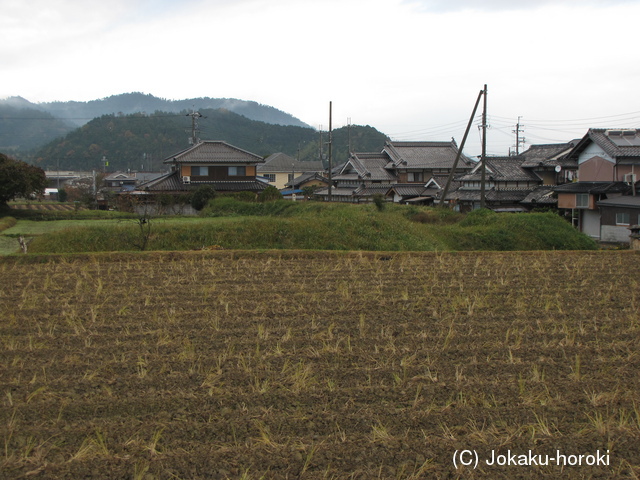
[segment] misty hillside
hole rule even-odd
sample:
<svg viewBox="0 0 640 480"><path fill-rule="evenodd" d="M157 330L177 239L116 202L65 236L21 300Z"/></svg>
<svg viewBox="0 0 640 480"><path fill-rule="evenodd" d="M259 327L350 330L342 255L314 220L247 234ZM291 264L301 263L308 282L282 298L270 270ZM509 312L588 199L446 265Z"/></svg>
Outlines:
<svg viewBox="0 0 640 480"><path fill-rule="evenodd" d="M76 127L51 115L39 109L31 107L30 103L19 97L13 97L14 102L0 103L0 152L12 154L31 150L47 143L71 131Z"/></svg>
<svg viewBox="0 0 640 480"><path fill-rule="evenodd" d="M250 101L206 97L181 100L168 100L141 93L129 93L107 97L103 99L81 102L74 101L64 102L33 103L21 97L11 97L0 101L0 151L24 153L39 147L99 117L112 114L120 116L141 113L148 115L158 112L176 113L210 109L225 109L243 116L249 119L277 125L288 125L310 128L305 123L294 117L273 107Z"/></svg>
<svg viewBox="0 0 640 480"><path fill-rule="evenodd" d="M184 111L178 113L158 112L154 114L104 115L91 121L79 128L37 150L33 156L33 162L45 169L56 168L86 170L101 169L103 156L109 160L109 170L160 170L167 167L161 164L165 158L188 147L188 139L191 133L191 120ZM275 125L253 120L225 109L199 109L205 117L198 120L199 136L202 140L221 140L265 157L273 153L282 152L302 160L318 160L320 156L320 133L309 127ZM344 162L348 157L349 134L353 151L380 151L387 137L372 127L351 126L350 132L344 127L333 132L333 157L335 163ZM326 132L322 142L327 141ZM327 147L323 144L324 154Z"/></svg>
<svg viewBox="0 0 640 480"><path fill-rule="evenodd" d="M223 108L251 119L279 125L291 125L305 127L310 127L298 119L273 107L260 104L256 102L234 99L204 97L180 100L169 100L156 97L152 95L135 92L125 94L115 95L102 99L85 102L57 102L41 103L37 105L44 110L59 118L67 118L79 126L94 118L104 115L113 114L123 114L164 112L175 113L186 111Z"/></svg>

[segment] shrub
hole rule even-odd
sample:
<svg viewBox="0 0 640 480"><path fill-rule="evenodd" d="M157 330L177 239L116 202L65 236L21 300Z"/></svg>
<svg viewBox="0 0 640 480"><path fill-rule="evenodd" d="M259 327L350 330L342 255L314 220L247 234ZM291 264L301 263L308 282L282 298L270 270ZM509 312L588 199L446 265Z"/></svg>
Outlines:
<svg viewBox="0 0 640 480"><path fill-rule="evenodd" d="M379 193L373 195L372 200L378 211L382 211L385 209L386 205L386 200L384 195Z"/></svg>
<svg viewBox="0 0 640 480"><path fill-rule="evenodd" d="M193 192L191 199L191 204L194 209L198 211L202 210L208 203L211 199L215 198L216 194L215 189L211 186L205 185L200 187Z"/></svg>
<svg viewBox="0 0 640 480"><path fill-rule="evenodd" d="M259 194L258 199L259 202L267 202L271 201L282 200L283 196L275 186L271 185L264 190Z"/></svg>
<svg viewBox="0 0 640 480"><path fill-rule="evenodd" d="M243 191L239 192L235 192L227 194L225 196L244 202L255 202L256 200L256 194L252 192L246 191Z"/></svg>

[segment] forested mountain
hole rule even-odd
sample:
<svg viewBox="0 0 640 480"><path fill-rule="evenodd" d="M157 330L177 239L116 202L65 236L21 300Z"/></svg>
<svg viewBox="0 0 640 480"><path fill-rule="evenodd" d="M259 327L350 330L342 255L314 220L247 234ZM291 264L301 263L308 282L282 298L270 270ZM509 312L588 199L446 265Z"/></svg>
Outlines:
<svg viewBox="0 0 640 480"><path fill-rule="evenodd" d="M48 113L38 109L29 107L29 102L24 103L18 102L11 104L0 104L0 153L13 154L28 151L43 145L71 131L76 127L52 116Z"/></svg>
<svg viewBox="0 0 640 480"><path fill-rule="evenodd" d="M135 92L125 94L115 95L102 99L85 102L59 102L41 103L37 106L59 118L65 118L80 126L97 117L108 114L123 114L164 112L177 113L187 110L218 109L222 108L239 114L251 119L279 125L290 125L308 127L305 123L294 117L273 107L260 104L256 102L234 99L205 97L180 100L169 100L156 97L152 95Z"/></svg>
<svg viewBox="0 0 640 480"><path fill-rule="evenodd" d="M96 118L112 114L119 116L141 113L147 115L157 112L176 113L197 110L222 108L244 116L250 119L278 125L290 125L302 127L310 127L298 119L273 107L254 102L235 99L211 98L207 97L181 100L168 100L141 93L128 93L108 97L103 99L81 102L74 101L64 102L33 103L21 97L12 97L0 100L0 151L15 152L23 154L69 132L77 127L82 126Z"/></svg>
<svg viewBox="0 0 640 480"><path fill-rule="evenodd" d="M188 110L179 113L159 112L149 115L139 113L131 115L104 115L91 121L60 139L53 141L36 151L33 157L36 164L46 169L74 169L83 170L102 169L102 158L106 157L109 163L108 170L160 170L166 168L161 162L169 156L189 147L188 139L191 135L191 118L187 117ZM303 160L318 160L320 156L320 133L309 127L276 125L252 120L224 109L199 109L204 118L198 119L199 137L204 140L221 140L265 157L276 152L283 152ZM350 126L350 132L346 127L333 131L333 158L335 164L347 161L350 136L353 151L380 151L387 137L371 127ZM323 144L328 141L326 131L322 139ZM326 156L328 145L323 145L323 150Z"/></svg>

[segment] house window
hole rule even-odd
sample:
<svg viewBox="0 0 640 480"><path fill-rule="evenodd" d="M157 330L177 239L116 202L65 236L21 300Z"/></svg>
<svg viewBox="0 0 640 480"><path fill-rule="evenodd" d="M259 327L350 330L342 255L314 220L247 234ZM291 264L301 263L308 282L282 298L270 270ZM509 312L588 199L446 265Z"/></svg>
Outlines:
<svg viewBox="0 0 640 480"><path fill-rule="evenodd" d="M242 166L230 166L228 171L228 175L231 176L246 176L246 167Z"/></svg>
<svg viewBox="0 0 640 480"><path fill-rule="evenodd" d="M617 214L616 212L616 225L629 225L630 223L630 215L631 214L627 213L618 212Z"/></svg>
<svg viewBox="0 0 640 480"><path fill-rule="evenodd" d="M422 182L423 180L423 172L408 172L408 182Z"/></svg>
<svg viewBox="0 0 640 480"><path fill-rule="evenodd" d="M209 167L207 166L192 166L191 169L191 176L208 176L209 174Z"/></svg>
<svg viewBox="0 0 640 480"><path fill-rule="evenodd" d="M589 208L589 194L581 193L583 194L576 194L576 208Z"/></svg>
<svg viewBox="0 0 640 480"><path fill-rule="evenodd" d="M264 174L264 177L270 182L275 182L276 180L276 174Z"/></svg>

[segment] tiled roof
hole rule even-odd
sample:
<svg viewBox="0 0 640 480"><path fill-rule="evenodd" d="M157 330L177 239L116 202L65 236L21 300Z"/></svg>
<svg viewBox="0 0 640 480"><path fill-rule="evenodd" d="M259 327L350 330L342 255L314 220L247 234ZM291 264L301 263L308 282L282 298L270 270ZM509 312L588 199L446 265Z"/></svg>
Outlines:
<svg viewBox="0 0 640 480"><path fill-rule="evenodd" d="M199 186L204 185L212 186L217 191L245 191L260 192L266 188L269 184L257 180L243 181L219 181L183 184L180 180L177 170L161 177L137 186L136 190L150 192L184 192L197 189Z"/></svg>
<svg viewBox="0 0 640 480"><path fill-rule="evenodd" d="M382 181L393 182L397 180L396 176L385 168L390 160L384 152L382 153L352 153L348 161L343 168L341 172L349 171L351 167L363 181Z"/></svg>
<svg viewBox="0 0 640 480"><path fill-rule="evenodd" d="M525 158L521 166L524 168L549 167L554 167L559 165L564 168L572 167L577 169L577 162L573 159L568 159L567 155L578 142L578 140L574 140L566 143L533 145L520 155Z"/></svg>
<svg viewBox="0 0 640 480"><path fill-rule="evenodd" d="M401 168L433 168L437 169L452 168L458 151L458 147L454 141L446 142L397 142L389 141L385 145L383 150L389 157L394 167ZM475 163L461 153L457 168L462 169L466 168L470 169Z"/></svg>
<svg viewBox="0 0 640 480"><path fill-rule="evenodd" d="M486 176L486 180L493 180L499 182L516 181L539 182L542 180L534 173L521 167L524 160L523 156L509 156L507 157L486 157L486 165L487 169ZM458 180L465 181L481 181L481 166L479 163L471 173L458 178Z"/></svg>
<svg viewBox="0 0 640 480"><path fill-rule="evenodd" d="M299 176L294 179L293 184L294 187L298 187L302 184L312 180L318 180L324 182L328 184L328 180L322 173L316 172L306 172ZM291 186L291 182L287 182L284 186Z"/></svg>
<svg viewBox="0 0 640 480"><path fill-rule="evenodd" d="M632 189L630 186L624 182L576 182L555 186L554 190L559 193L588 193L593 194L616 193L625 193Z"/></svg>
<svg viewBox="0 0 640 480"><path fill-rule="evenodd" d="M372 196L378 194L386 195L391 188L390 184L385 185L381 184L372 184L370 185L366 185L362 186L355 191L355 195L360 196Z"/></svg>
<svg viewBox="0 0 640 480"><path fill-rule="evenodd" d="M422 196L423 192L426 190L423 184L395 184L391 186L394 191L399 195L403 197L418 196Z"/></svg>
<svg viewBox="0 0 640 480"><path fill-rule="evenodd" d="M185 185L183 185L179 178L178 171L174 171L147 182L138 185L137 190L152 191L173 191L175 192L187 190Z"/></svg>
<svg viewBox="0 0 640 480"><path fill-rule="evenodd" d="M592 142L596 144L600 147L611 157L617 160L623 159L636 158L640 158L640 129L613 129L591 128L570 153L569 157L573 159L577 159L580 153Z"/></svg>
<svg viewBox="0 0 640 480"><path fill-rule="evenodd" d="M537 188L532 191L523 199L521 203L525 204L546 205L552 205L557 204L557 199L553 187L549 186L542 186Z"/></svg>
<svg viewBox="0 0 640 480"><path fill-rule="evenodd" d="M266 158L263 164L258 165L257 171L261 173L278 172L289 172L293 171L298 172L319 172L324 171L321 161L306 161L302 162L284 153L280 152L281 153L275 153Z"/></svg>
<svg viewBox="0 0 640 480"><path fill-rule="evenodd" d="M640 208L640 196L623 195L596 202L598 206L615 207Z"/></svg>
<svg viewBox="0 0 640 480"><path fill-rule="evenodd" d="M193 164L197 163L201 164L205 163L214 164L256 164L261 163L265 160L257 155L221 141L203 141L164 160L164 163L184 163Z"/></svg>

